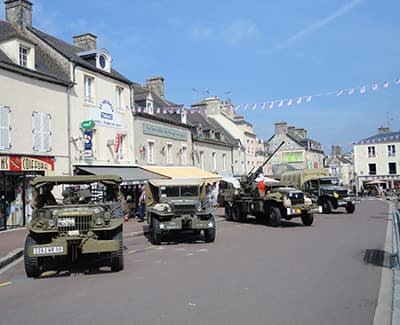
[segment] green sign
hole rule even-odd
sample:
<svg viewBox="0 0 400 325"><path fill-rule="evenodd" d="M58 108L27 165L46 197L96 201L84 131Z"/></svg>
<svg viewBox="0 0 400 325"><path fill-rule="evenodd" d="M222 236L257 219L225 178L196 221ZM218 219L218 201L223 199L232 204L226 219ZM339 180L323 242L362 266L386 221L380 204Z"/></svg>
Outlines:
<svg viewBox="0 0 400 325"><path fill-rule="evenodd" d="M284 155L284 161L287 163L297 163L304 162L303 155L303 153L301 152L285 152Z"/></svg>
<svg viewBox="0 0 400 325"><path fill-rule="evenodd" d="M163 127L158 125L150 124L145 123L144 125L143 123L143 133L146 134L152 135L169 138L185 141L187 141L187 133L180 130L175 129L167 127Z"/></svg>
<svg viewBox="0 0 400 325"><path fill-rule="evenodd" d="M92 120L85 120L87 121L82 121L81 125L83 129L93 129L95 126L95 122Z"/></svg>

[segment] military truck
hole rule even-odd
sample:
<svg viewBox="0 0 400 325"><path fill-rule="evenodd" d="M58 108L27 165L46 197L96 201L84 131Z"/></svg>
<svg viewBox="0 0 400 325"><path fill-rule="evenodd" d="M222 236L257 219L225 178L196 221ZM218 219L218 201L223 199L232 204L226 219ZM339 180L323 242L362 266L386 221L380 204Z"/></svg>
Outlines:
<svg viewBox="0 0 400 325"><path fill-rule="evenodd" d="M165 234L173 232L180 233L186 230L190 230L197 234L203 233L205 242L214 242L216 235L216 225L214 211L206 194L206 185L204 181L200 179L159 179L155 180L149 180L145 187L146 195L146 216L149 227L151 239L154 244L160 244L163 240Z"/></svg>
<svg viewBox="0 0 400 325"><path fill-rule="evenodd" d="M223 195L225 202L225 216L227 220L239 221L243 221L247 219L248 215L254 215L259 222L267 222L274 227L278 227L281 223L282 219L289 220L300 217L304 225L308 226L312 225L314 218L314 213L319 211L318 207L312 203L311 199L304 196L303 192L295 188L283 186L279 183L271 184L267 184L266 191L259 191L256 179L262 173L262 169L270 159L271 159L284 143L283 141L277 148L256 171L250 171L247 176L241 178L240 183L240 188L228 188L224 190Z"/></svg>
<svg viewBox="0 0 400 325"><path fill-rule="evenodd" d="M30 277L38 277L44 271L66 266L77 261L81 256L97 266L110 266L112 271L121 271L124 265L123 254L123 235L122 231L123 221L119 198L119 186L122 179L118 176L44 176L35 178L31 183L32 189L32 203L33 210L31 222L27 226L29 233L26 238L24 252L24 260L26 275Z"/></svg>
<svg viewBox="0 0 400 325"><path fill-rule="evenodd" d="M289 186L293 186L303 191L309 195L313 201L322 206L323 213L331 213L333 209L336 209L343 206L348 213L353 213L355 210L355 198L350 196L349 191L340 185L339 178L330 176L328 169L321 168L319 169L300 170L284 172L281 176L281 182Z"/></svg>

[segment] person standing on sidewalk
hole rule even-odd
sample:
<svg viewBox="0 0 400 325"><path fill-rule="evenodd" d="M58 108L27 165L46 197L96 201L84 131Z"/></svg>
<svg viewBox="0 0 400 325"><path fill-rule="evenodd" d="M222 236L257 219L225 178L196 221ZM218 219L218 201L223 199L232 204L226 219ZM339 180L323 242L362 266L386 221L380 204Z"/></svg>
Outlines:
<svg viewBox="0 0 400 325"><path fill-rule="evenodd" d="M141 195L140 193L139 199L137 215L138 222L142 222L144 221L145 213L146 206L145 205L146 197L145 186L142 186L140 190L141 190Z"/></svg>

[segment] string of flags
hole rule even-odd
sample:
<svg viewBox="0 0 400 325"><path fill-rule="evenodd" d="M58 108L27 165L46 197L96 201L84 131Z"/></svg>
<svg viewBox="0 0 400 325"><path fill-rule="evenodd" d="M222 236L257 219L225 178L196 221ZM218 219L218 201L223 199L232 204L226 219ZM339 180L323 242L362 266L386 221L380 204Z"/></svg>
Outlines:
<svg viewBox="0 0 400 325"><path fill-rule="evenodd" d="M235 111L241 109L245 111L248 110L256 110L259 106L260 110L289 107L296 105L299 105L303 103L310 103L315 98L329 96L351 96L357 94L365 94L368 92L374 92L381 88L386 89L392 86L400 86L400 78L392 81L386 81L379 83L375 83L354 87L310 95L307 95L289 98L270 100L260 103L246 104L232 105L231 103L227 104L220 104L209 107L205 104L204 106L188 107L184 105L175 106L159 107L155 109L155 113L162 114L206 113L209 108L213 111L217 110L221 110L229 108ZM132 109L135 112L149 112L148 108L138 106Z"/></svg>

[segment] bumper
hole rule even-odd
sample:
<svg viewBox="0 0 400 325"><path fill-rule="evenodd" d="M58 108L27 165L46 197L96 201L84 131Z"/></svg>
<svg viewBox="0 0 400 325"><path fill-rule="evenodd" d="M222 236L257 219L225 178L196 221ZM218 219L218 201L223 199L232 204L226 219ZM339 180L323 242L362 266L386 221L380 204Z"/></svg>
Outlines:
<svg viewBox="0 0 400 325"><path fill-rule="evenodd" d="M28 248L28 256L35 257L46 257L51 256L51 257L68 255L69 251L72 241L76 243L81 249L81 254L98 253L102 253L118 251L120 246L119 240L100 240L89 238L90 239L76 240L65 240L61 241L55 240L52 243L43 245L36 245Z"/></svg>
<svg viewBox="0 0 400 325"><path fill-rule="evenodd" d="M164 231L175 230L197 230L208 229L214 227L215 223L215 219L212 217L206 220L201 220L197 217L182 217L178 218L174 218L174 219L170 221L166 221L160 220L160 229Z"/></svg>

